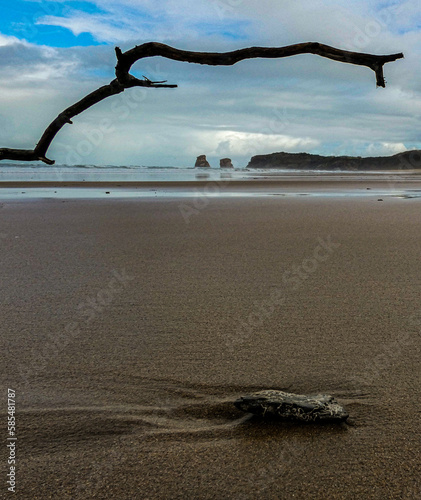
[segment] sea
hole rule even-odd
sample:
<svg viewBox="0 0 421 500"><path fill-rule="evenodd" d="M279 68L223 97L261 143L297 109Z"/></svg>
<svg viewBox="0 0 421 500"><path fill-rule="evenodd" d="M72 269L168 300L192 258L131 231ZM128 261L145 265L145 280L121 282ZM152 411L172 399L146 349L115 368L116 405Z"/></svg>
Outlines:
<svg viewBox="0 0 421 500"><path fill-rule="evenodd" d="M302 170L232 168L228 169L214 168L200 168L176 166L138 166L134 165L126 166L100 165L58 165L48 166L43 164L11 163L2 162L0 166L0 182L121 182L153 182L166 181L185 182L201 180L217 181L227 179L239 180L269 178L277 179L292 175L307 176L317 174L314 171ZM317 175L331 175L332 171L318 171Z"/></svg>
<svg viewBox="0 0 421 500"><path fill-rule="evenodd" d="M338 171L277 169L223 168L198 168L181 166L95 165L55 165L35 164L24 162L0 162L0 199L68 198L137 197L157 197L174 196L183 197L197 195L197 181L203 182L206 196L266 196L281 193L268 190L255 192L228 189L229 181L256 181L309 180L380 181L388 186L388 193L398 195L403 193L396 185L403 181L421 181L421 171ZM357 194L361 196L364 192L346 191L341 190L338 194L347 195ZM184 188L171 189L171 182L184 184ZM141 187L125 186L127 182L147 184ZM106 188L100 183L117 183L111 188ZM325 191L318 192L313 190L311 195L326 195ZM170 183L165 187L156 188L159 182ZM194 190L188 187L188 183L196 181ZM37 186L36 183L51 183L51 186ZM77 183L79 186L66 186L66 183ZM25 183L25 187L19 186L19 183ZM9 187L6 183L16 183ZM92 183L99 183L95 187ZM34 186L29 186L32 181ZM82 186L85 181L87 186ZM219 189L222 185L225 189ZM376 193L366 193L372 195Z"/></svg>

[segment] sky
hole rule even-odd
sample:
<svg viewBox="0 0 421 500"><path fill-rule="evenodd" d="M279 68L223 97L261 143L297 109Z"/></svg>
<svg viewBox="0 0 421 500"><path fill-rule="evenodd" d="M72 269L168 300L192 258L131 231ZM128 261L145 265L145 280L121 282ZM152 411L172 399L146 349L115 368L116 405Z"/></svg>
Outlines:
<svg viewBox="0 0 421 500"><path fill-rule="evenodd" d="M389 1L291 0L97 0L87 1L57 0L0 0L0 147L33 148L48 125L60 112L90 92L114 79L115 45L125 50L149 41L162 42L181 49L224 52L250 46L280 46L309 41L316 41L344 49L375 54L404 53L406 58L385 65L386 88L376 88L374 73L368 68L345 64L312 55L301 55L279 60L253 59L225 67L211 67L171 61L159 57L139 60L132 68L133 75L178 84L176 89L129 89L96 105L73 119L73 125L65 125L56 137L47 155L59 164L193 166L197 155L206 154L212 166L219 167L219 158L230 157L236 167L244 167L253 155L283 151L331 155L376 156L389 155L421 147L421 8L418 0Z"/></svg>

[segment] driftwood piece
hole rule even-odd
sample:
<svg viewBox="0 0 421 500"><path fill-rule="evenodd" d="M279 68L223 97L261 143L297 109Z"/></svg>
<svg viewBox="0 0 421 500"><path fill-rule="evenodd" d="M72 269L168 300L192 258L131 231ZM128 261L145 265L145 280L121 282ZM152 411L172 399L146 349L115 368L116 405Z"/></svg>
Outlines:
<svg viewBox="0 0 421 500"><path fill-rule="evenodd" d="M311 396L301 395L274 390L268 390L241 397L233 403L240 410L264 417L276 418L282 420L309 422L318 422L343 421L347 419L349 415L342 406L339 405L332 396L322 394Z"/></svg>
<svg viewBox="0 0 421 500"><path fill-rule="evenodd" d="M366 66L373 70L376 75L377 86L385 87L383 72L384 64L404 57L402 53L387 55L376 55L346 51L315 42L301 43L283 47L253 47L222 53L184 51L158 42L149 42L133 48L123 53L120 48L116 47L117 64L115 69L116 79L94 91L60 113L44 132L40 140L33 150L0 148L0 160L42 161L50 165L54 164L53 160L47 158L47 152L52 141L56 135L65 124L72 124L71 119L102 100L122 92L126 89L138 86L152 88L174 88L178 86L169 84L164 81L154 82L145 77L142 81L129 73L133 64L142 58L160 56L174 60L192 63L217 66L224 65L233 65L242 60L256 58L281 58L301 54L314 54L340 62Z"/></svg>

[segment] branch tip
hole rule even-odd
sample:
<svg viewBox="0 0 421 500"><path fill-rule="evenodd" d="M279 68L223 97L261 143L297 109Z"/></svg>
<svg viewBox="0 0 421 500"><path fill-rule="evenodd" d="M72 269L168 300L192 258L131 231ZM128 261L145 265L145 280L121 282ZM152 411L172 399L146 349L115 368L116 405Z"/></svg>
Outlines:
<svg viewBox="0 0 421 500"><path fill-rule="evenodd" d="M49 165L51 165L55 164L55 160L51 160L45 157L38 157L38 160L43 162Z"/></svg>
<svg viewBox="0 0 421 500"><path fill-rule="evenodd" d="M167 82L167 80L159 81L152 81L147 77L144 75L142 75L146 82L152 86L156 84L162 84Z"/></svg>

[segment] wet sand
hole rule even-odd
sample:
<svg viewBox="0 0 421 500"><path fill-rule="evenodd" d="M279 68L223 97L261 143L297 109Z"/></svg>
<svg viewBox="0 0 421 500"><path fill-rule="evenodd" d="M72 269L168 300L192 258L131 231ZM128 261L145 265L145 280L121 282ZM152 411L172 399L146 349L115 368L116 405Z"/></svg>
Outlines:
<svg viewBox="0 0 421 500"><path fill-rule="evenodd" d="M0 181L0 190L6 188L55 188L59 187L76 188L112 188L153 189L170 189L175 190L188 189L212 192L218 188L221 193L225 191L237 191L252 192L262 190L283 190L287 189L298 190L352 190L360 191L369 188L386 190L388 192L398 189L421 188L421 172L406 173L402 172L383 174L368 173L364 174L352 173L315 173L311 175L302 174L268 173L257 172L254 177L251 172L242 173L236 171L237 177L233 177L230 173L217 172L219 177L213 172L214 178L205 173L198 173L195 177L188 180L135 180L111 181L71 180L67 181L59 180L28 181L16 180Z"/></svg>
<svg viewBox="0 0 421 500"><path fill-rule="evenodd" d="M1 377L17 394L17 499L69 498L144 499L420 498L420 335L421 329L420 200L391 196L380 202L375 194L358 197L260 197L193 199L172 197L151 199L2 201L0 212L2 343ZM322 392L333 394L350 412L349 424L315 426L265 422L236 411L231 402L241 395L267 387L308 394ZM1 498L8 498L4 472ZM2 420L7 420L3 399Z"/></svg>

